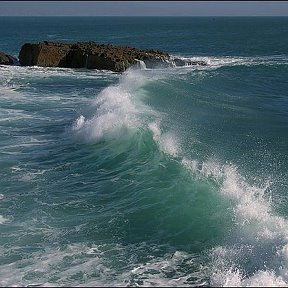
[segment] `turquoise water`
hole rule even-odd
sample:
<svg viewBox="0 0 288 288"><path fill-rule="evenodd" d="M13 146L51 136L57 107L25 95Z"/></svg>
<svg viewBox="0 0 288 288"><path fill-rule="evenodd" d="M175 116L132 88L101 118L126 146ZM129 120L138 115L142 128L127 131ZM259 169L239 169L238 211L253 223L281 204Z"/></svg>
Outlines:
<svg viewBox="0 0 288 288"><path fill-rule="evenodd" d="M1 17L0 22L0 50L17 56L23 43L50 40L73 42L86 40L162 50L184 59L207 61L208 65L149 69L133 67L122 74L96 70L10 66L0 66L0 188L0 220L1 238L0 285L5 286L174 286L286 286L288 282L288 181L288 81L288 18L282 17L231 18L123 17L76 18L64 17Z"/></svg>

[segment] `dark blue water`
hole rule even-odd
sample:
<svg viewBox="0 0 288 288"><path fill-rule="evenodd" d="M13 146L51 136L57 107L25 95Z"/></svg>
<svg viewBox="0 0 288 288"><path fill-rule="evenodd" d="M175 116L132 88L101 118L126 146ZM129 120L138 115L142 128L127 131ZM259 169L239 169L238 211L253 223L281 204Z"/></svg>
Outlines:
<svg viewBox="0 0 288 288"><path fill-rule="evenodd" d="M2 286L25 286L35 284L42 286L200 286L286 286L288 282L287 274L288 252L287 200L288 184L288 83L288 17L194 17L0 17L0 50L17 57L23 43L50 40L66 42L87 41L162 50L186 60L201 60L207 62L207 66L194 66L148 69L144 66L131 68L122 74L96 70L9 66L0 66L0 214L1 244L0 282Z"/></svg>

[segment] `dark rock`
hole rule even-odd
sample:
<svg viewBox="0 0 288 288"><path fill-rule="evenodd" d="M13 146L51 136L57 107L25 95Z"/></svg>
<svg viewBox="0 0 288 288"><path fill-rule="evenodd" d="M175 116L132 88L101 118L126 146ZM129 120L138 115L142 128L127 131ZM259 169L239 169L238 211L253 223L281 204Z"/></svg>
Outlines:
<svg viewBox="0 0 288 288"><path fill-rule="evenodd" d="M178 66L185 66L187 62L185 60L177 58L175 58L174 61L175 65Z"/></svg>
<svg viewBox="0 0 288 288"><path fill-rule="evenodd" d="M194 65L199 66L205 66L208 64L205 61L201 60L193 60L193 61L186 59L174 58L173 61L177 67L186 66L190 66Z"/></svg>
<svg viewBox="0 0 288 288"><path fill-rule="evenodd" d="M114 46L111 44L104 45L93 42L78 42L74 44L68 44L56 42L51 42L45 41L42 43L35 44L27 43L23 45L19 54L19 60L21 65L26 66L35 66L33 65L48 67L85 68L92 69L109 70L117 72L122 72L139 60L150 62L161 63L166 59L169 59L169 54L167 53L152 49L148 50L143 50L135 48Z"/></svg>
<svg viewBox="0 0 288 288"><path fill-rule="evenodd" d="M70 50L71 44L65 44L61 43L44 41L44 43L35 44L27 43L23 45L19 54L19 61L22 66L32 66L37 65L35 66L52 67L66 67L67 63L66 56Z"/></svg>
<svg viewBox="0 0 288 288"><path fill-rule="evenodd" d="M199 60L197 61L190 61L189 60L188 65L196 65L203 66L207 66L207 62Z"/></svg>
<svg viewBox="0 0 288 288"><path fill-rule="evenodd" d="M18 64L18 60L14 57L10 55L3 52L0 52L0 65L16 65Z"/></svg>
<svg viewBox="0 0 288 288"><path fill-rule="evenodd" d="M23 45L19 54L19 60L21 65L26 66L36 66L75 68L83 68L105 70L110 70L116 72L123 72L132 65L139 63L139 61L143 61L147 68L160 68L171 67L172 63L177 66L198 65L207 65L207 63L203 61L191 61L170 57L168 53L153 49L145 49L145 50L127 46L123 47L118 46L114 46L111 44L98 44L94 42L79 42L72 44L61 43L59 42L44 41L44 42L36 44L27 43Z"/></svg>

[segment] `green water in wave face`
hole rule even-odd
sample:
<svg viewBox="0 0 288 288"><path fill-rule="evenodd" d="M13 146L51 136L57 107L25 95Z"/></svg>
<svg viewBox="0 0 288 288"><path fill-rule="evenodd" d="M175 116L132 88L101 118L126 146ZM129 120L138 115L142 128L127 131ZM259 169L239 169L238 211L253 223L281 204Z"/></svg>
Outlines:
<svg viewBox="0 0 288 288"><path fill-rule="evenodd" d="M1 167L3 175L12 175L1 180L5 191L1 205L7 218L3 218L3 244L6 248L3 261L3 274L12 262L21 273L15 276L17 282L24 283L36 282L65 284L74 282L80 284L85 280L82 272L73 272L80 264L92 262L94 268L86 270L86 280L90 283L104 283L98 268L114 269L114 276L106 283L112 283L126 280L130 283L145 283L140 273L134 275L131 271L151 259L156 267L144 273L150 275L165 259L169 259L180 251L179 270L171 263L166 275L172 282L175 275L190 274L198 270L201 259L194 262L189 258L199 257L198 253L214 245L225 233L222 228L223 220L219 218L219 207L227 207L217 196L218 185L213 181L202 181L182 166L175 135L162 132L160 113L144 102L148 101L145 72L140 83L130 84L143 73L132 71L123 76L119 83L106 88L95 98L72 95L64 97L60 94L44 92L42 82L54 86L53 73L59 73L58 81L65 81L68 70L51 69L48 78L39 74L33 86L43 92L32 101L21 90L32 89L28 86L13 88L14 83L29 69L33 73L42 72L42 68L28 68L16 67L14 73L20 77L15 77L3 96L9 91L10 97L5 98L3 110L10 105L12 98L16 105L8 112L15 117L13 121L2 120L3 127L2 154L6 164ZM104 74L96 73L91 81L99 81ZM68 91L72 88L74 75L70 75L71 79L66 86ZM231 217L226 213L225 223L231 225ZM194 263L185 267L181 265L183 260ZM83 85L80 78L76 84L87 87L87 78ZM129 274L128 281L123 275L123 268ZM4 279L3 283L11 283L10 277ZM200 276L189 282L202 281ZM77 109L71 103L79 103ZM59 97L63 100L59 108ZM212 223L210 218L217 218ZM162 281L161 277L154 282Z"/></svg>

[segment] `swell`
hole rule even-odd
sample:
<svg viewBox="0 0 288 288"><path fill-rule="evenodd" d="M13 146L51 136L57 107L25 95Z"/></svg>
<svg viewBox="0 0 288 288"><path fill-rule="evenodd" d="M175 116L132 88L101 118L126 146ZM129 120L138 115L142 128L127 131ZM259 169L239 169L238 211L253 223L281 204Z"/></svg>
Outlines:
<svg viewBox="0 0 288 288"><path fill-rule="evenodd" d="M139 69L145 70L162 69L178 69L206 70L217 69L223 67L238 67L244 66L248 67L255 66L280 66L288 64L288 57L284 55L263 56L253 57L245 56L247 57L239 56L224 56L220 57L212 56L193 56L171 55L170 59L165 59L162 64L160 63L152 65L150 63L146 64L142 61L139 60L135 66Z"/></svg>
<svg viewBox="0 0 288 288"><path fill-rule="evenodd" d="M56 166L53 176L45 175L51 199L42 199L40 217L43 224L36 227L32 220L22 224L23 240L26 229L36 228L46 234L45 247L39 242L40 252L33 252L32 266L25 260L2 266L1 271L8 275L13 267L16 280L31 284L32 280L41 279L41 283L59 284L82 283L98 284L119 283L134 285L211 285L216 286L275 285L282 286L287 284L287 225L285 217L276 214L269 189L274 185L270 179L254 184L243 176L235 163L227 164L225 157L202 157L198 151L191 152L185 142L192 139L203 148L197 134L191 134L191 130L187 130L187 134L182 133L183 120L186 116L173 104L165 111L163 102L155 105L156 96L162 98L170 105L169 101L177 96L177 101L183 100L175 87L161 96L157 85L166 85L171 79L170 71L131 70L120 77L119 83L108 86L98 94L87 109L78 109L78 115L69 122L68 139L72 146L62 147L59 151L63 153L68 150L76 154L74 163L68 163L69 154L52 161ZM79 212L74 231L44 219L52 210L56 221L60 214L65 220L75 211ZM82 245L64 245L60 250L51 244L55 239L63 243L79 241L79 232L90 240ZM60 191L71 200L67 203L59 195L59 187L71 187L71 192ZM3 284L15 284L12 279L2 279ZM3 224L9 222L7 216L1 219ZM180 76L174 70L172 80ZM19 247L10 251L14 256L17 251ZM82 157L77 149L84 149ZM129 254L129 264L124 264ZM79 191L84 199L79 200ZM84 176L82 180L77 179L79 175ZM111 218L111 211L117 213ZM112 245L104 245L103 240ZM31 267L35 268L35 272L31 273ZM55 279L55 271L60 272ZM17 268L19 263L24 268ZM166 247L161 251L161 245ZM79 272L79 267L85 272Z"/></svg>
<svg viewBox="0 0 288 288"><path fill-rule="evenodd" d="M171 160L176 162L192 173L194 181L207 182L211 181L218 191L218 197L223 200L227 199L232 201L229 208L233 216L233 226L228 226L221 244L216 246L210 251L212 272L210 276L210 284L215 286L236 285L286 285L287 257L288 234L286 218L276 215L269 193L272 182L268 179L258 186L252 184L239 173L237 166L220 162L212 158L205 161L197 159L191 159L188 153L181 147L181 143L184 139L179 138L179 134L169 131L163 132L162 122L165 118L165 114L154 111L142 104L131 104L135 99L131 102L132 97L144 98L142 89L142 96L135 96L140 90L135 90L134 81L129 82L125 77L132 79L136 75L139 80L140 71L130 70L124 77L123 82L117 87L109 87L103 91L96 103L98 114L86 122L81 115L74 124L74 130L80 130L84 128L87 138L87 132L97 142L99 138L107 140L105 133L111 134L119 138L119 134L115 133L115 128L121 135L125 134L123 129L148 129L160 152L168 156ZM107 121L111 125L111 119L113 123L117 122L116 126L96 126ZM136 85L145 87L145 77ZM113 93L114 97L119 97L115 103L109 98ZM243 65L250 65L246 58ZM109 116L111 112L115 113L115 118ZM92 126L97 128L98 133L94 132ZM258 60L252 63L260 64ZM102 123L102 116L106 119ZM94 123L91 127L89 123Z"/></svg>

